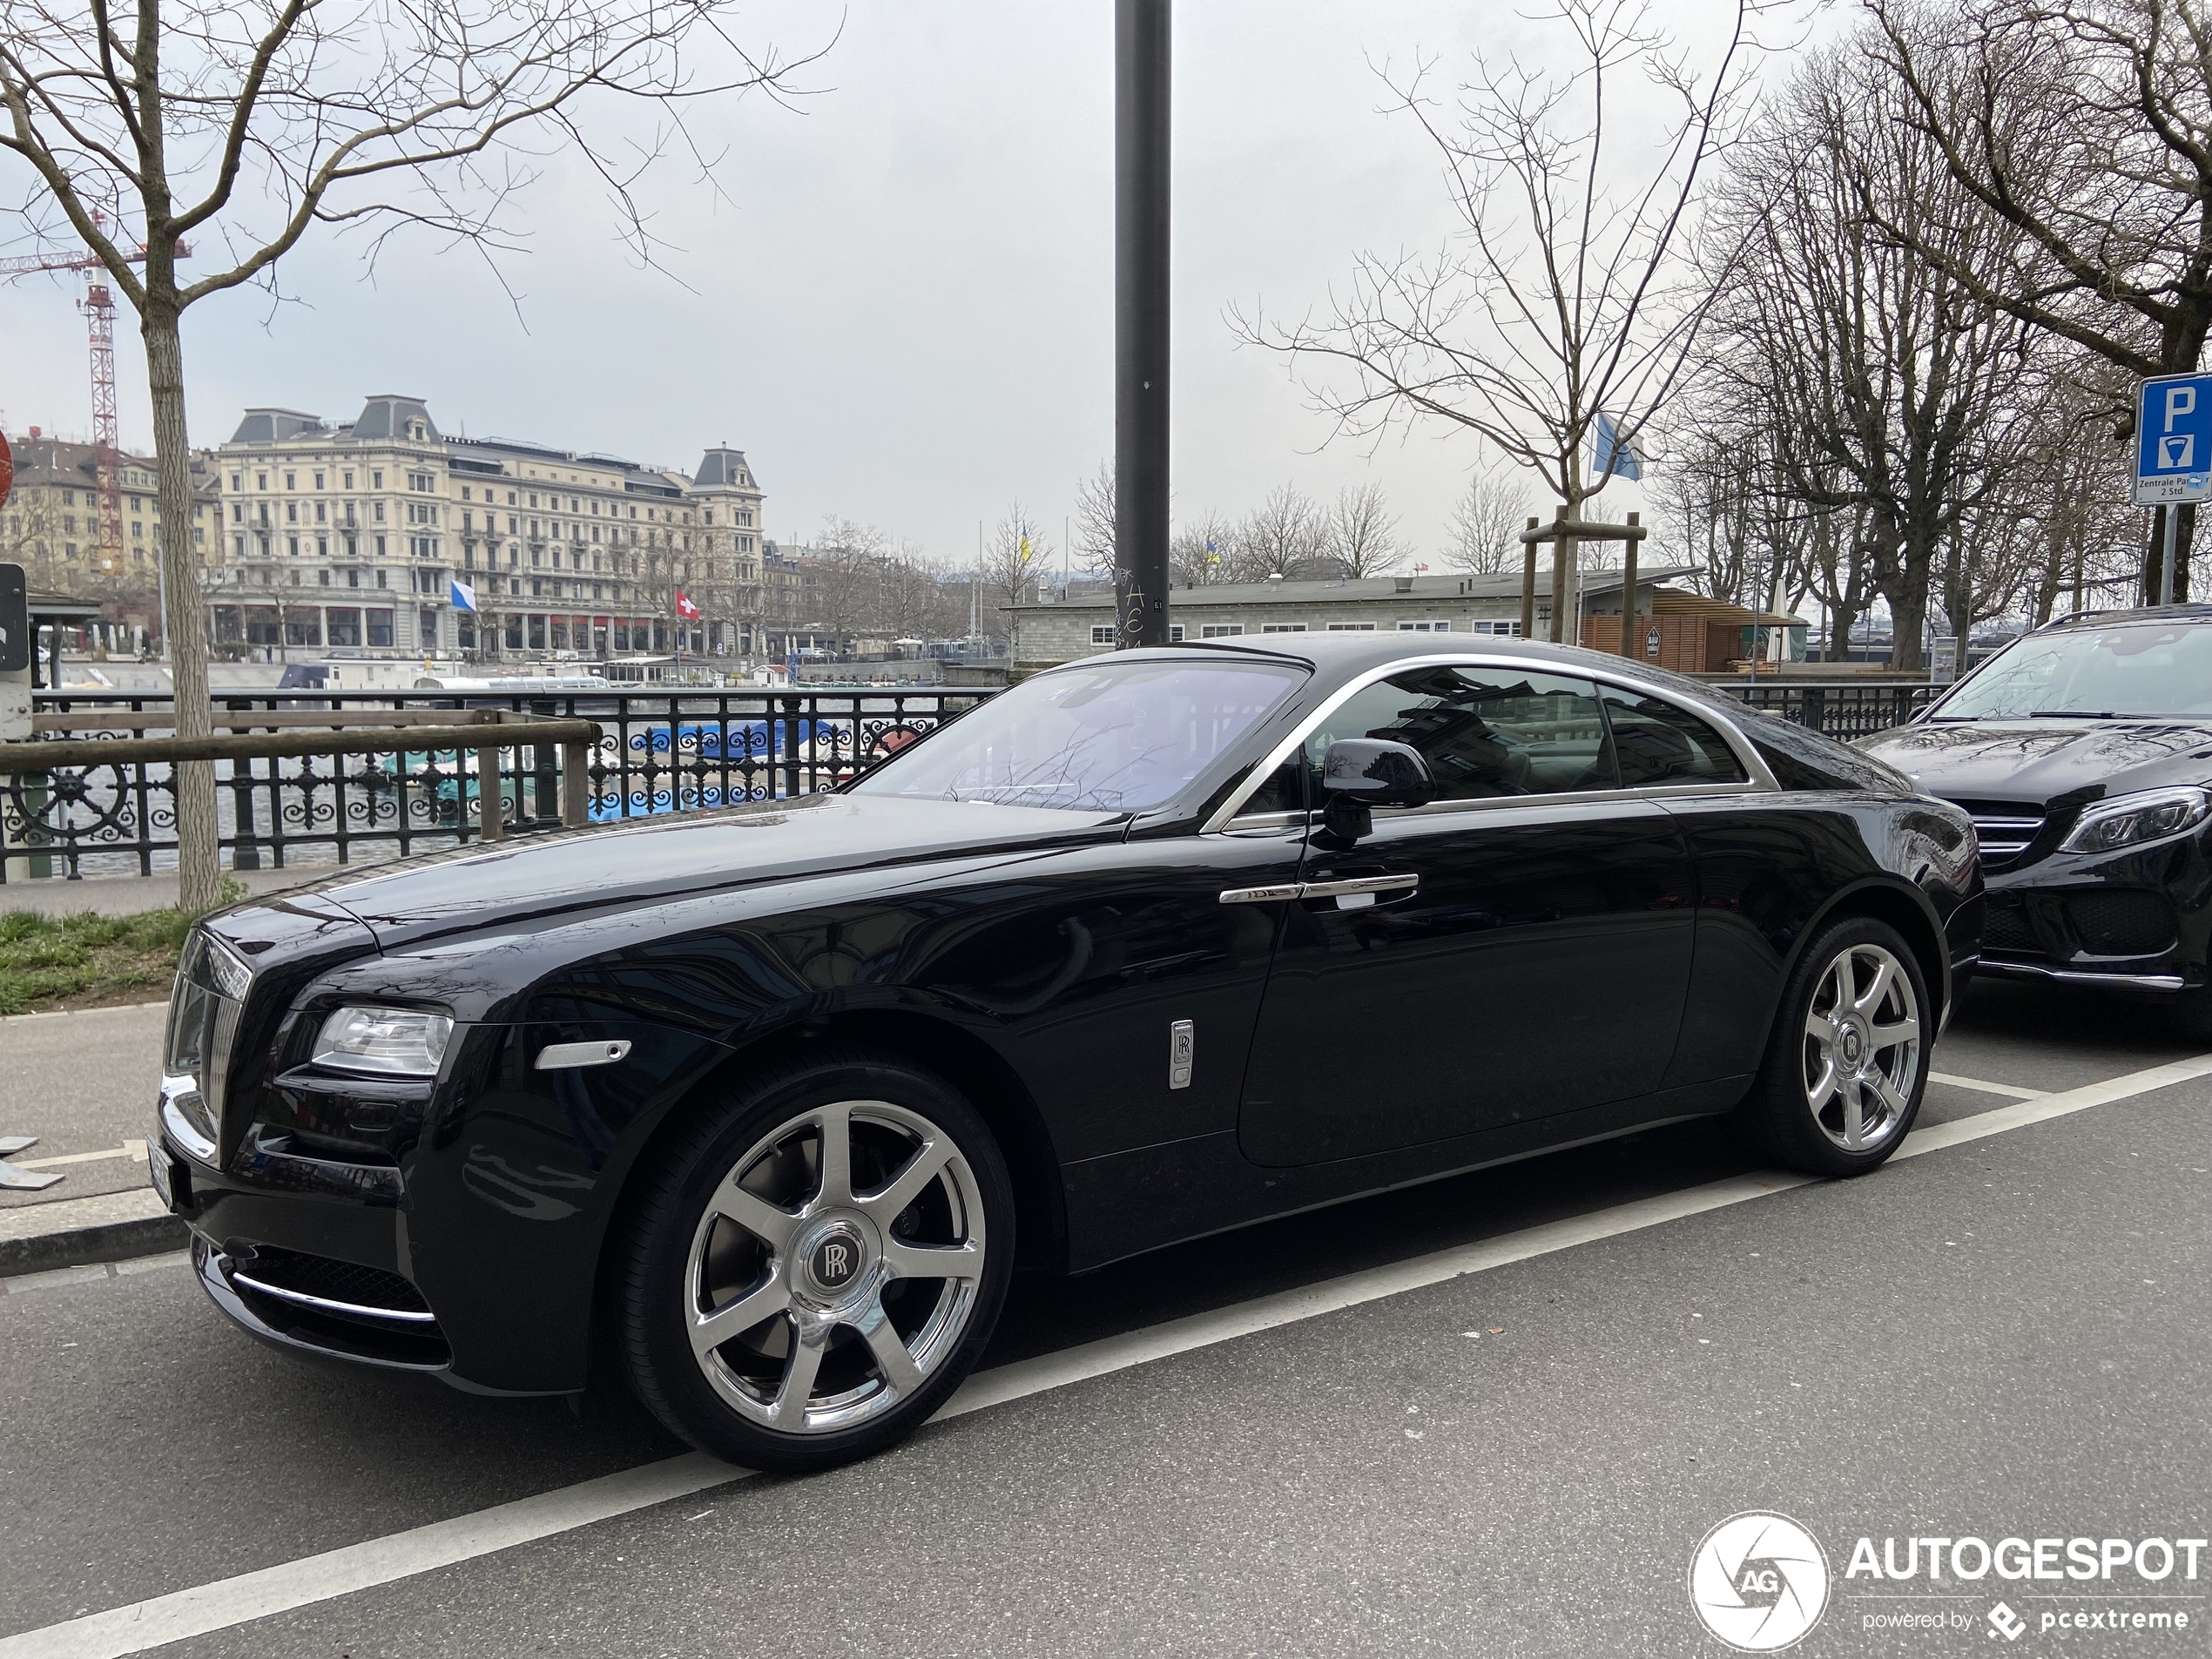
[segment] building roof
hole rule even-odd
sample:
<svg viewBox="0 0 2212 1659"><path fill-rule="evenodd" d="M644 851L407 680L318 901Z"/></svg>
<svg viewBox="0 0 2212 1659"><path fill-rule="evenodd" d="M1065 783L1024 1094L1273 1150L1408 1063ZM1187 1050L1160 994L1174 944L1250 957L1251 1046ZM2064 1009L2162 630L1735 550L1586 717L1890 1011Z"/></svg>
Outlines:
<svg viewBox="0 0 2212 1659"><path fill-rule="evenodd" d="M1339 580L1285 580L1174 587L1168 597L1170 609L1241 608L1273 604L1340 604L1389 606L1412 600L1436 604L1459 600L1517 601L1521 590L1521 574L1517 571L1491 575L1412 576L1394 575ZM1015 604L1003 608L1022 612L1115 609L1115 595L1110 590ZM1584 599L1619 591L1623 583L1621 570L1583 572L1580 588ZM1639 589L1695 574L1689 567L1664 567L1638 571ZM1549 603L1548 570L1539 569L1539 603Z"/></svg>
<svg viewBox="0 0 2212 1659"><path fill-rule="evenodd" d="M233 443L267 443L287 440L306 434L321 434L327 429L318 415L278 408L251 408L246 410L239 424L229 441Z"/></svg>
<svg viewBox="0 0 2212 1659"><path fill-rule="evenodd" d="M422 421L428 441L439 441L442 436L429 415L425 402L421 399L402 395L371 395L350 429L355 439L379 440L406 439L408 421L417 418Z"/></svg>
<svg viewBox="0 0 2212 1659"><path fill-rule="evenodd" d="M759 488L743 451L722 446L706 450L692 482L699 488Z"/></svg>

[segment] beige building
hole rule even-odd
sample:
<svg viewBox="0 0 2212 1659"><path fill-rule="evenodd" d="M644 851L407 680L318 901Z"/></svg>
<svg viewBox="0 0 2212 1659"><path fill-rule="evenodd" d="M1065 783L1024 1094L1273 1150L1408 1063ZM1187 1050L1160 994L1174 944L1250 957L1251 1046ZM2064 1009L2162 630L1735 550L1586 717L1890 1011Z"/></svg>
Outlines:
<svg viewBox="0 0 2212 1659"><path fill-rule="evenodd" d="M98 452L92 444L58 441L34 428L10 442L15 469L14 488L0 514L0 561L21 564L30 588L98 602L107 624L159 631L158 516L152 459L125 454L118 458L118 546L102 547ZM205 556L219 511L212 467L197 455L192 466L195 502L192 538Z"/></svg>
<svg viewBox="0 0 2212 1659"><path fill-rule="evenodd" d="M421 399L379 394L348 423L284 408L251 408L216 455L222 521L208 596L215 643L241 651L529 658L554 653L595 658L673 651L738 658L755 651L760 607L762 492L741 450L708 449L696 475L511 440L444 435ZM678 616L679 590L701 615Z"/></svg>

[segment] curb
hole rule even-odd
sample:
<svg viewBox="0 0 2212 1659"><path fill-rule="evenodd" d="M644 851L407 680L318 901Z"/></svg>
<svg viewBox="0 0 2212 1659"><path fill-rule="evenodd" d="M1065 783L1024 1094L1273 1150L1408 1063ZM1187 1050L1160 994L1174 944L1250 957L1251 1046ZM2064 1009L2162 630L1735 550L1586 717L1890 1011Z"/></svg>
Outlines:
<svg viewBox="0 0 2212 1659"><path fill-rule="evenodd" d="M0 1210L0 1277L10 1277L84 1264L127 1259L184 1248L190 1236L183 1220L169 1212L152 1188Z"/></svg>

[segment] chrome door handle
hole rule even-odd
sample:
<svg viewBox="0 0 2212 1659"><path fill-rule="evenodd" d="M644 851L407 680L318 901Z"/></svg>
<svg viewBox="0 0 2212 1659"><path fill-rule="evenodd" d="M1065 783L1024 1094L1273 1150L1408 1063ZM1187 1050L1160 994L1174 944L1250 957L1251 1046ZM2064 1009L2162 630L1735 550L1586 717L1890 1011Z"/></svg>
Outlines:
<svg viewBox="0 0 2212 1659"><path fill-rule="evenodd" d="M1297 899L1328 898L1348 894L1366 894L1417 890L1420 879L1415 873L1224 890L1218 896L1222 904L1275 902Z"/></svg>
<svg viewBox="0 0 2212 1659"><path fill-rule="evenodd" d="M1301 884L1300 898L1323 898L1345 894L1411 891L1418 888L1420 878L1417 873L1355 878Z"/></svg>
<svg viewBox="0 0 2212 1659"><path fill-rule="evenodd" d="M1221 904L1264 903L1291 900L1299 897L1302 890L1299 884L1291 883L1221 891L1218 896Z"/></svg>

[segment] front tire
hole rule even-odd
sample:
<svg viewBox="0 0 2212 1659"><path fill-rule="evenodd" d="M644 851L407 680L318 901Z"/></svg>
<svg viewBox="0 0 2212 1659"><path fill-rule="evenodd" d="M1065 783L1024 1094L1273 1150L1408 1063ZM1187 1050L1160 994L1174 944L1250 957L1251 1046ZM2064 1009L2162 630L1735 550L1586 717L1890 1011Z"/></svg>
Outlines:
<svg viewBox="0 0 2212 1659"><path fill-rule="evenodd" d="M1894 928L1871 918L1851 917L1826 927L1812 941L1789 977L1761 1074L1735 1116L1738 1126L1757 1147L1791 1167L1822 1176L1847 1177L1871 1172L1892 1155L1917 1117L1928 1075L1932 1034L1932 1003L1917 957Z"/></svg>
<svg viewBox="0 0 2212 1659"><path fill-rule="evenodd" d="M1004 1162L982 1118L945 1082L895 1059L834 1053L781 1067L699 1121L671 1148L648 1182L631 1232L623 1287L623 1336L633 1389L663 1424L702 1450L747 1467L781 1474L814 1471L868 1455L909 1435L944 1402L981 1357L1003 1302L1014 1251L1014 1200Z"/></svg>

